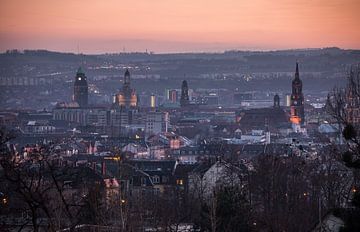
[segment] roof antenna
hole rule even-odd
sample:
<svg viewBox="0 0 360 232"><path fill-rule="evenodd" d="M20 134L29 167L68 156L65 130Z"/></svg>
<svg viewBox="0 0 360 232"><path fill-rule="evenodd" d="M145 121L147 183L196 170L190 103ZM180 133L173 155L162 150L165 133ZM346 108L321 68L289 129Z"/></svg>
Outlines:
<svg viewBox="0 0 360 232"><path fill-rule="evenodd" d="M77 55L81 57L80 58L79 67L82 67L85 63L86 62L82 59L84 58L80 53L79 42L77 42Z"/></svg>

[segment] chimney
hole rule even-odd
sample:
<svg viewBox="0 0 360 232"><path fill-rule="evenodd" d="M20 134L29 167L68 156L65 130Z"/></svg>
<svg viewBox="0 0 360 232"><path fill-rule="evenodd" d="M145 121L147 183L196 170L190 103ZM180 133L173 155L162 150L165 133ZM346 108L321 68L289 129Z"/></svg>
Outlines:
<svg viewBox="0 0 360 232"><path fill-rule="evenodd" d="M106 173L106 167L105 160L103 160L101 164L102 175L105 175Z"/></svg>

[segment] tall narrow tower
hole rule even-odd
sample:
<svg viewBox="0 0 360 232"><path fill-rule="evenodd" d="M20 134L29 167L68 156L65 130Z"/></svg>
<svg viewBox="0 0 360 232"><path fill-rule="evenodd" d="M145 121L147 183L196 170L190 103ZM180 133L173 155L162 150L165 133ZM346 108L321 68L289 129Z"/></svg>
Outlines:
<svg viewBox="0 0 360 232"><path fill-rule="evenodd" d="M188 85L186 80L183 80L181 88L181 92L180 105L182 107L189 105L189 100L188 89Z"/></svg>
<svg viewBox="0 0 360 232"><path fill-rule="evenodd" d="M291 106L290 104L291 111L291 117L290 119L292 123L297 124L304 124L305 119L304 116L304 97L302 91L302 81L300 80L298 63L296 63L296 68L295 77L293 81L292 82Z"/></svg>
<svg viewBox="0 0 360 232"><path fill-rule="evenodd" d="M80 107L86 107L88 104L88 89L87 78L81 67L79 67L76 74L74 84L74 91L73 100L78 103Z"/></svg>
<svg viewBox="0 0 360 232"><path fill-rule="evenodd" d="M127 91L129 88L130 90L130 73L128 69L126 69L123 80L123 89Z"/></svg>
<svg viewBox="0 0 360 232"><path fill-rule="evenodd" d="M277 93L274 97L274 103L273 107L276 108L280 108L280 98L278 94Z"/></svg>

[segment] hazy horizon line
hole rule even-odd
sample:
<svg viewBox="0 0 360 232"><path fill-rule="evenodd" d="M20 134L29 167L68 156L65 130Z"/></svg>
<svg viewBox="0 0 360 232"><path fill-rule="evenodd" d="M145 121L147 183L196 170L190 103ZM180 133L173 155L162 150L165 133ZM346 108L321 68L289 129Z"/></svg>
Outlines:
<svg viewBox="0 0 360 232"><path fill-rule="evenodd" d="M327 46L325 47L311 47L289 48L267 49L243 48L245 49L239 48L233 48L218 50L209 50L175 51L154 51L148 50L144 51L138 50L140 51L121 51L101 52L97 53L87 52L79 52L72 50L59 50L55 49L37 48L27 48L23 49L15 48L11 48L4 50L0 50L0 54L5 54L12 51L24 52L25 51L43 51L72 54L77 55L101 55L124 54L131 54L138 53L154 55L169 54L207 54L205 53L214 54L219 54L229 52L270 52L293 51L306 51L328 49L351 50L360 50L360 48L344 48L336 46Z"/></svg>

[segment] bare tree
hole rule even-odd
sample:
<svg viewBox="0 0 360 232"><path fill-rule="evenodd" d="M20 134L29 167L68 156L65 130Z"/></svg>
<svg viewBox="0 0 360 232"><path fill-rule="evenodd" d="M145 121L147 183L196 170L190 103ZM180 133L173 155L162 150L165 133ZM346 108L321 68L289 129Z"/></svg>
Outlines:
<svg viewBox="0 0 360 232"><path fill-rule="evenodd" d="M25 218L22 225L17 225L21 229L27 226L32 226L34 231L38 231L42 228L48 231L54 231L66 227L72 230L80 223L84 221L81 215L87 205L85 204L85 200L91 191L90 186L94 186L91 177L89 168L62 167L55 164L51 158L53 154L52 146L38 146L28 157L19 159L16 154L9 147L11 136L5 131L1 131L1 153L0 162L3 172L2 183L8 187L7 190L11 196L11 203L17 206L14 208L23 213L30 214L30 218Z"/></svg>
<svg viewBox="0 0 360 232"><path fill-rule="evenodd" d="M310 178L312 166L307 164L301 157L293 156L286 157L278 155L266 155L259 156L255 162L255 170L251 177L252 205L256 215L255 222L258 228L267 228L273 231L307 231L314 222L313 219L317 217L317 204L318 199L310 184Z"/></svg>
<svg viewBox="0 0 360 232"><path fill-rule="evenodd" d="M341 153L343 161L347 167L353 169L353 185L351 189L352 195L352 208L346 207L348 212L344 218L346 223L345 226L344 231L355 231L360 230L360 223L356 218L360 218L360 176L359 174L360 166L360 93L360 64L351 67L351 68L347 76L347 84L346 88L336 88L328 95L327 108L328 112L339 122L340 141L345 141L345 145L340 146L337 153Z"/></svg>

